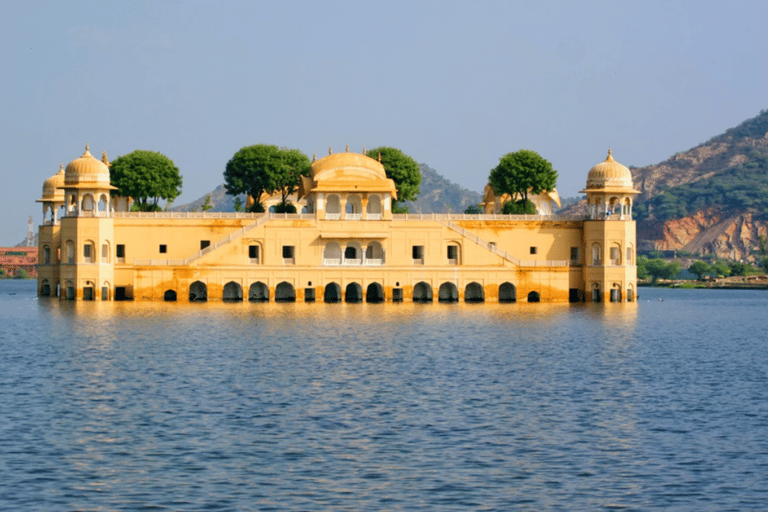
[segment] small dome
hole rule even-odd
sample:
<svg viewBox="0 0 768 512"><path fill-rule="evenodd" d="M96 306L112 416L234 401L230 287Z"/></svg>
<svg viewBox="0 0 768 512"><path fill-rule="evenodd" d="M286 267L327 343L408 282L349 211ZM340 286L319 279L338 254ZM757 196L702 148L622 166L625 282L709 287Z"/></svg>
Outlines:
<svg viewBox="0 0 768 512"><path fill-rule="evenodd" d="M387 179L384 167L380 162L363 154L344 152L331 154L312 163L311 170L311 176L315 181L323 175L323 177L338 176L349 174L357 175L361 177L367 175L374 179Z"/></svg>
<svg viewBox="0 0 768 512"><path fill-rule="evenodd" d="M42 199L39 201L52 202L65 202L65 197L63 188L65 183L65 173L63 164L61 164L60 169L57 173L45 180L43 184Z"/></svg>
<svg viewBox="0 0 768 512"><path fill-rule="evenodd" d="M110 175L108 166L103 162L97 159L90 154L88 145L86 145L86 150L82 156L70 162L67 166L65 172L65 185L79 188L86 187L105 187L110 188Z"/></svg>
<svg viewBox="0 0 768 512"><path fill-rule="evenodd" d="M627 167L617 162L613 159L611 150L609 148L607 157L604 161L596 165L589 171L588 175L586 189L616 188L625 188L632 189L633 185L631 172Z"/></svg>

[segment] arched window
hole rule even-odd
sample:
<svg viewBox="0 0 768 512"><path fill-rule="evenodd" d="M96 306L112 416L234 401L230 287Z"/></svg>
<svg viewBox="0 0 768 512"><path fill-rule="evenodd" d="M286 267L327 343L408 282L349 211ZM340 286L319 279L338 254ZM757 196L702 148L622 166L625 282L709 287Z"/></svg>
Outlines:
<svg viewBox="0 0 768 512"><path fill-rule="evenodd" d="M630 283L627 288L627 299L626 297L627 302L633 302L634 300L634 289L632 285Z"/></svg>
<svg viewBox="0 0 768 512"><path fill-rule="evenodd" d="M470 282L465 288L465 302L484 302L484 291L482 285L476 282Z"/></svg>
<svg viewBox="0 0 768 512"><path fill-rule="evenodd" d="M324 249L323 255L324 265L340 265L342 260L341 259L341 248L338 242L331 241L327 243Z"/></svg>
<svg viewBox="0 0 768 512"><path fill-rule="evenodd" d="M75 194L71 194L70 199L68 207L68 212L76 213L77 211L77 197Z"/></svg>
<svg viewBox="0 0 768 512"><path fill-rule="evenodd" d="M456 302L459 300L459 296L457 286L453 283L449 282L445 282L440 285L438 297L439 302Z"/></svg>
<svg viewBox="0 0 768 512"><path fill-rule="evenodd" d="M382 265L384 262L384 253L383 249L381 245L378 241L373 241L368 244L365 253L365 265Z"/></svg>
<svg viewBox="0 0 768 512"><path fill-rule="evenodd" d="M295 302L296 298L295 291L293 285L285 281L283 281L276 286L275 293L275 302Z"/></svg>
<svg viewBox="0 0 768 512"><path fill-rule="evenodd" d="M99 199L98 208L98 212L101 213L105 213L108 211L109 205L109 200L107 196L108 195L102 194Z"/></svg>
<svg viewBox="0 0 768 512"><path fill-rule="evenodd" d="M631 244L627 247L626 252L626 265L631 266L635 264L633 262L634 260L633 248Z"/></svg>
<svg viewBox="0 0 768 512"><path fill-rule="evenodd" d="M207 301L207 285L200 281L196 281L191 284L189 291L189 302L202 302Z"/></svg>
<svg viewBox="0 0 768 512"><path fill-rule="evenodd" d="M343 261L345 265L360 265L362 262L362 250L360 245L357 241L349 242L344 251L344 256Z"/></svg>
<svg viewBox="0 0 768 512"><path fill-rule="evenodd" d="M89 240L84 243L83 248L83 259L84 263L93 263L95 260L95 247L93 242Z"/></svg>
<svg viewBox="0 0 768 512"><path fill-rule="evenodd" d="M176 302L177 300L177 295L176 291L172 290L169 289L164 292L164 301L171 302Z"/></svg>
<svg viewBox="0 0 768 512"><path fill-rule="evenodd" d="M413 289L413 295L412 300L415 302L432 302L432 291L431 286L427 283L422 281L416 284Z"/></svg>
<svg viewBox="0 0 768 512"><path fill-rule="evenodd" d="M384 301L384 293L382 285L378 283L374 282L369 284L366 290L366 302L371 303L380 303Z"/></svg>
<svg viewBox="0 0 768 512"><path fill-rule="evenodd" d="M324 302L329 303L335 303L341 301L341 288L339 284L333 282L326 285L324 291Z"/></svg>
<svg viewBox="0 0 768 512"><path fill-rule="evenodd" d="M537 291L532 291L528 294L527 298L527 302L532 303L539 303L540 301L540 295Z"/></svg>
<svg viewBox="0 0 768 512"><path fill-rule="evenodd" d="M226 283L223 290L222 300L227 301L242 301L243 299L242 287L238 283L231 281Z"/></svg>
<svg viewBox="0 0 768 512"><path fill-rule="evenodd" d="M110 245L108 241L106 241L102 244L101 249L101 263L109 263L110 253Z"/></svg>
<svg viewBox="0 0 768 512"><path fill-rule="evenodd" d="M360 284L353 282L348 284L345 290L345 302L350 303L357 303L362 301L362 288Z"/></svg>
<svg viewBox="0 0 768 512"><path fill-rule="evenodd" d="M378 220L382 218L382 208L381 199L379 195L372 194L368 196L367 209L366 214L366 218L370 220Z"/></svg>
<svg viewBox="0 0 768 512"><path fill-rule="evenodd" d="M610 248L610 265L615 266L619 266L621 263L621 247L617 244L613 244Z"/></svg>
<svg viewBox="0 0 768 512"><path fill-rule="evenodd" d="M43 247L43 264L47 265L50 264L50 247L46 245L46 246Z"/></svg>
<svg viewBox="0 0 768 512"><path fill-rule="evenodd" d="M70 240L69 239L66 243L66 260L68 264L74 264L75 262L75 249L74 242Z"/></svg>
<svg viewBox="0 0 768 512"><path fill-rule="evenodd" d="M592 265L602 265L602 246L598 243L594 243L592 246Z"/></svg>
<svg viewBox="0 0 768 512"><path fill-rule="evenodd" d="M41 284L41 288L40 295L43 296L50 296L51 292L51 288L48 280L44 279Z"/></svg>
<svg viewBox="0 0 768 512"><path fill-rule="evenodd" d="M348 220L358 220L362 219L362 204L361 199L359 195L351 195L347 197L346 202L345 218Z"/></svg>
<svg viewBox="0 0 768 512"><path fill-rule="evenodd" d="M508 303L512 302L516 302L516 289L514 285L508 282L500 284L499 291L499 302Z"/></svg>
<svg viewBox="0 0 768 512"><path fill-rule="evenodd" d="M593 283L592 288L592 302L601 302L601 296L602 296L599 284L597 283Z"/></svg>
<svg viewBox="0 0 768 512"><path fill-rule="evenodd" d="M341 218L341 211L339 195L329 195L327 199L327 203L325 211L325 218L331 220L337 220Z"/></svg>
<svg viewBox="0 0 768 512"><path fill-rule="evenodd" d="M92 211L94 208L94 200L92 195L90 194L86 194L83 196L82 203L82 210L85 211Z"/></svg>
<svg viewBox="0 0 768 512"><path fill-rule="evenodd" d="M110 292L111 288L109 283L108 281L104 281L102 285L101 292L101 299L102 301L106 301L110 300Z"/></svg>
<svg viewBox="0 0 768 512"><path fill-rule="evenodd" d="M621 291L621 287L618 283L614 283L610 293L610 301L613 302L621 302L622 300Z"/></svg>
<svg viewBox="0 0 768 512"><path fill-rule="evenodd" d="M266 284L262 282L255 282L250 286L249 291L248 300L252 302L265 302L269 301L269 290Z"/></svg>

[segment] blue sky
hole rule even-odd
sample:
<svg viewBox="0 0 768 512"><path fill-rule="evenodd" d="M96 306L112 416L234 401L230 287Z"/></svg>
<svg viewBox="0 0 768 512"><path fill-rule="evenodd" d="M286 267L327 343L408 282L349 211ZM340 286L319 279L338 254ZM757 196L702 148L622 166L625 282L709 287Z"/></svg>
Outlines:
<svg viewBox="0 0 768 512"><path fill-rule="evenodd" d="M481 192L490 170L505 153L523 148L537 151L558 169L561 196L577 195L590 167L603 159L610 145L618 162L638 166L652 164L694 146L768 108L768 4L765 0L721 2L545 2L480 1L292 2L154 2L14 2L4 6L0 27L0 61L3 71L0 99L0 141L5 186L0 191L0 245L12 245L25 238L28 215L41 222L41 182L82 153L87 141L97 158L105 149L111 159L139 148L159 151L173 159L184 177L183 192L176 205L193 200L221 184L225 163L242 146L266 142L324 156L330 146L341 152L348 143L353 152L382 145L395 146L462 186Z"/></svg>

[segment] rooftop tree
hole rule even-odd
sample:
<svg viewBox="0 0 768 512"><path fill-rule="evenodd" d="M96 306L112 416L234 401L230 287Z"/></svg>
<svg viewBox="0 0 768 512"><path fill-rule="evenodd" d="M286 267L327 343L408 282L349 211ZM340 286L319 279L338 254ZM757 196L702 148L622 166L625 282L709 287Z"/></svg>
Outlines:
<svg viewBox="0 0 768 512"><path fill-rule="evenodd" d="M171 159L160 153L146 150L136 150L128 154L117 158L110 164L110 178L112 185L118 188L116 193L125 197L130 197L134 200L133 208L143 211L158 211L162 208L157 204L161 198L171 203L181 192L182 180L179 171Z"/></svg>
<svg viewBox="0 0 768 512"><path fill-rule="evenodd" d="M504 213L535 213L535 208L528 198L529 194L534 195L554 190L558 176L551 163L532 150L521 150L504 155L497 166L490 171L489 182L497 198L508 193L516 203L509 207L505 205Z"/></svg>
<svg viewBox="0 0 768 512"><path fill-rule="evenodd" d="M287 197L294 192L300 183L300 176L309 174L310 164L309 159L298 150L282 148L272 145L259 144L241 148L227 164L224 174L226 191L231 195L248 194L254 201L251 211L265 211L261 201L261 197L264 193L271 194L279 191L282 196L281 209L288 209Z"/></svg>

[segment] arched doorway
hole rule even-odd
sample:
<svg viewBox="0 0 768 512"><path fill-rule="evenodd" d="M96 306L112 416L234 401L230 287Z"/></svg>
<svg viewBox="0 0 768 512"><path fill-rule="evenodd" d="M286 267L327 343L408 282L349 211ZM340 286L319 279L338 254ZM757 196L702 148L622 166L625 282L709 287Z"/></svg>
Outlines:
<svg viewBox="0 0 768 512"><path fill-rule="evenodd" d="M484 302L484 291L482 285L476 282L470 282L465 288L465 302Z"/></svg>
<svg viewBox="0 0 768 512"><path fill-rule="evenodd" d="M383 287L378 283L372 283L368 285L366 292L366 302L371 303L380 303L384 301L384 296Z"/></svg>
<svg viewBox="0 0 768 512"><path fill-rule="evenodd" d="M200 281L194 281L190 287L189 294L189 301L192 302L200 301L202 302L207 301L207 288L206 284Z"/></svg>
<svg viewBox="0 0 768 512"><path fill-rule="evenodd" d="M362 287L357 283L352 282L347 285L345 291L345 302L350 303L357 303L362 301Z"/></svg>
<svg viewBox="0 0 768 512"><path fill-rule="evenodd" d="M223 290L222 300L231 302L242 301L243 299L242 289L240 285L233 281L229 281L231 282L226 283Z"/></svg>
<svg viewBox="0 0 768 512"><path fill-rule="evenodd" d="M457 286L453 283L449 282L445 282L440 285L438 297L439 302L456 302L459 300L459 296Z"/></svg>
<svg viewBox="0 0 768 512"><path fill-rule="evenodd" d="M249 291L248 300L252 302L269 302L269 290L266 284L260 281L254 283L249 287Z"/></svg>
<svg viewBox="0 0 768 512"><path fill-rule="evenodd" d="M341 286L333 281L325 286L324 293L324 302L329 303L335 303L341 301Z"/></svg>
<svg viewBox="0 0 768 512"><path fill-rule="evenodd" d="M537 291L533 291L529 293L527 297L527 301L530 303L539 303L540 301L540 295Z"/></svg>
<svg viewBox="0 0 768 512"><path fill-rule="evenodd" d="M516 287L512 284L508 282L505 282L500 285L499 290L499 302L504 303L509 303L516 302Z"/></svg>
<svg viewBox="0 0 768 512"><path fill-rule="evenodd" d="M610 301L613 302L622 302L622 297L621 288L619 284L614 284L610 292Z"/></svg>
<svg viewBox="0 0 768 512"><path fill-rule="evenodd" d="M412 300L415 302L431 302L433 299L431 286L423 281L416 284L413 289L413 295Z"/></svg>
<svg viewBox="0 0 768 512"><path fill-rule="evenodd" d="M295 302L296 298L295 291L293 285L287 282L283 281L276 286L275 293L275 302Z"/></svg>
<svg viewBox="0 0 768 512"><path fill-rule="evenodd" d="M164 301L169 302L176 302L177 300L177 294L175 290L166 290L164 293Z"/></svg>

